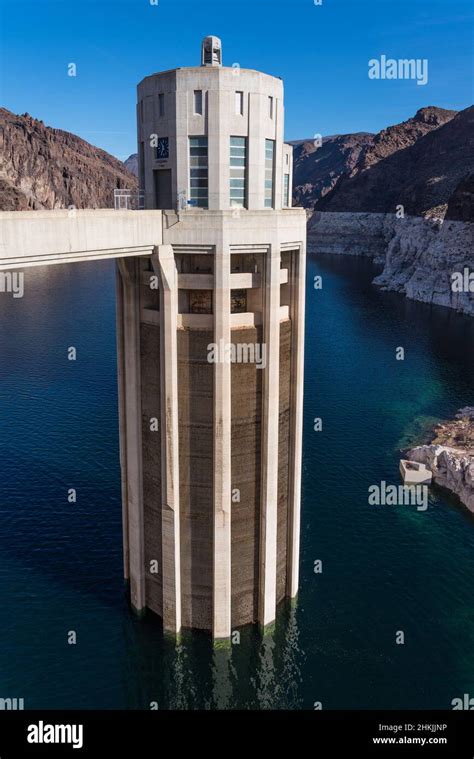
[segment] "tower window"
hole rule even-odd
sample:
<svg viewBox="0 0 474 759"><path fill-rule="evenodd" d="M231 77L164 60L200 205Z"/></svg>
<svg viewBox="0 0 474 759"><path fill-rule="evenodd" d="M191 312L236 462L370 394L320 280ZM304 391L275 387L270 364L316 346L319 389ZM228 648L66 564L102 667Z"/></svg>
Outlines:
<svg viewBox="0 0 474 759"><path fill-rule="evenodd" d="M165 112L164 93L160 93L158 96L159 116L159 117L163 117L165 114Z"/></svg>
<svg viewBox="0 0 474 759"><path fill-rule="evenodd" d="M230 137L230 206L245 207L246 201L246 155L247 149L246 145L247 141L245 137Z"/></svg>
<svg viewBox="0 0 474 759"><path fill-rule="evenodd" d="M190 197L191 205L206 208L208 207L208 138L205 136L189 137L190 157Z"/></svg>
<svg viewBox="0 0 474 759"><path fill-rule="evenodd" d="M269 118L272 119L273 119L274 101L274 99L271 95L268 99L269 105Z"/></svg>
<svg viewBox="0 0 474 759"><path fill-rule="evenodd" d="M195 91L194 92L194 113L200 115L204 114L203 113L203 94L202 90L197 90Z"/></svg>
<svg viewBox="0 0 474 759"><path fill-rule="evenodd" d="M139 174L140 172L139 188L143 190L145 186L145 145L144 141L140 141L139 150Z"/></svg>
<svg viewBox="0 0 474 759"><path fill-rule="evenodd" d="M284 176L283 191L283 203L284 207L289 207L290 205L289 190L289 174L285 172Z"/></svg>
<svg viewBox="0 0 474 759"><path fill-rule="evenodd" d="M265 177L264 200L264 208L273 208L273 187L274 165L274 147L275 145L274 140L265 139Z"/></svg>
<svg viewBox="0 0 474 759"><path fill-rule="evenodd" d="M236 91L235 94L235 110L236 114L243 115L244 109L244 95L243 91Z"/></svg>

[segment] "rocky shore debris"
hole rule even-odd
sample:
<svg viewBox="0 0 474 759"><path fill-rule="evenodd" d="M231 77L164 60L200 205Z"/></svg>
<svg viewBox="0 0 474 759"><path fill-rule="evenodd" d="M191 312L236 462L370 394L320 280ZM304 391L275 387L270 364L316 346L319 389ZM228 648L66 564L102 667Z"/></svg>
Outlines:
<svg viewBox="0 0 474 759"><path fill-rule="evenodd" d="M470 511L474 513L474 407L467 406L459 410L453 420L440 423L434 429L434 436L431 444L418 446L413 448L407 452L406 459L424 464L433 474L433 481L458 496L460 500Z"/></svg>

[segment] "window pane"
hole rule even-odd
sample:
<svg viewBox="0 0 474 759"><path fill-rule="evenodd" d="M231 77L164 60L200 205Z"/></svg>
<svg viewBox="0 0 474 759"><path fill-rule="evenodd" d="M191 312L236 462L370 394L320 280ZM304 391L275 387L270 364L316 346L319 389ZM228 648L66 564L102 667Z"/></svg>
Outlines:
<svg viewBox="0 0 474 759"><path fill-rule="evenodd" d="M289 174L284 174L283 200L283 203L285 207L289 207L290 204L289 199Z"/></svg>
<svg viewBox="0 0 474 759"><path fill-rule="evenodd" d="M265 142L265 171L264 194L264 206L269 208L273 207L273 188L274 166L274 141L266 139Z"/></svg>
<svg viewBox="0 0 474 759"><path fill-rule="evenodd" d="M202 115L203 111L203 95L202 90L196 90L198 91L194 91L194 110L195 114Z"/></svg>
<svg viewBox="0 0 474 759"><path fill-rule="evenodd" d="M206 136L189 137L190 153L190 197L191 205L204 208L208 208L208 144ZM203 91L195 91L195 99L197 93Z"/></svg>
<svg viewBox="0 0 474 759"><path fill-rule="evenodd" d="M245 206L247 168L246 170L247 137L242 137L230 136L230 176L229 197L231 206Z"/></svg>
<svg viewBox="0 0 474 759"><path fill-rule="evenodd" d="M242 115L243 113L243 91L236 91L235 94L235 110L236 114Z"/></svg>
<svg viewBox="0 0 474 759"><path fill-rule="evenodd" d="M197 147L201 146L207 148L207 137L205 136L201 136L197 137L191 137L190 140L190 146L193 147Z"/></svg>

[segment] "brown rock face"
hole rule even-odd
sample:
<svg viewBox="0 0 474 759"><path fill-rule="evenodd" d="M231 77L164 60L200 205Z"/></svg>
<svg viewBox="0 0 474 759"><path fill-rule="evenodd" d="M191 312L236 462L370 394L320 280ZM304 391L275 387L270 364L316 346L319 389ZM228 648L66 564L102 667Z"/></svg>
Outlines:
<svg viewBox="0 0 474 759"><path fill-rule="evenodd" d="M446 218L459 221L465 221L474 222L474 171L461 180L455 189L449 200Z"/></svg>
<svg viewBox="0 0 474 759"><path fill-rule="evenodd" d="M78 208L102 208L113 207L114 189L137 189L137 178L127 170L122 162L71 133L47 127L43 123L26 114L18 116L0 107L0 210L27 210L65 208L71 206Z"/></svg>
<svg viewBox="0 0 474 759"><path fill-rule="evenodd" d="M313 140L304 141L294 144L294 187L293 194L295 204L313 208L318 200L331 191L339 179L344 175L351 175L362 159L366 151L373 143L375 135L367 133L355 133L324 138L321 147L316 148Z"/></svg>
<svg viewBox="0 0 474 759"><path fill-rule="evenodd" d="M376 134L357 133L324 138L321 147L316 148L313 140L296 143L294 149L294 203L319 210L338 211L378 211L385 212L390 209L369 207L375 201L383 206L387 188L383 186L381 198L378 183L373 191L368 177L374 177L367 171L395 154L394 165L401 160L402 152L410 148L420 139L453 119L457 112L433 107L428 107L419 110L414 117L400 124L389 127ZM360 192L371 193L370 200L360 197ZM388 180L382 171L382 185ZM389 178L391 184L393 179L391 174ZM390 165L389 172L394 171Z"/></svg>
<svg viewBox="0 0 474 759"><path fill-rule="evenodd" d="M474 195L473 191L474 163L474 106L459 112L429 106L418 111L414 117L400 124L389 127L377 134L359 133L325 138L321 147L317 149L312 140L294 142L294 200L296 204L317 210L336 212L367 212L394 213L397 205L403 205L408 215L444 216L448 207L447 217L455 220L474 221Z"/></svg>
<svg viewBox="0 0 474 759"><path fill-rule="evenodd" d="M413 118L401 123L387 128L375 135L373 143L364 153L357 171L362 171L373 166L379 162L402 150L409 148L421 138L448 122L457 115L456 111L429 106L418 111Z"/></svg>
<svg viewBox="0 0 474 759"><path fill-rule="evenodd" d="M352 174L343 175L330 193L321 198L316 204L317 210L336 211L395 213L398 205L403 205L406 215L444 215L448 203L459 184L474 168L474 106L457 113L431 107L419 111L413 119L380 132L364 153Z"/></svg>
<svg viewBox="0 0 474 759"><path fill-rule="evenodd" d="M124 165L130 173L131 172L134 176L138 177L139 170L138 161L138 153L133 153L124 161Z"/></svg>

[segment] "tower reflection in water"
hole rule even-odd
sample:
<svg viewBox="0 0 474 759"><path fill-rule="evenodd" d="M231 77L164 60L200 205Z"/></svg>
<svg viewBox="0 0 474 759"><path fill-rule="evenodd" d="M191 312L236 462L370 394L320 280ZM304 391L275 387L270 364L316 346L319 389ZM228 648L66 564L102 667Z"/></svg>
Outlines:
<svg viewBox="0 0 474 759"><path fill-rule="evenodd" d="M124 616L124 638L126 646L123 659L125 667L123 675L125 708L169 710L208 709L303 709L302 688L302 669L305 658L300 646L296 606L287 603L280 608L273 631L262 636L255 626L240 628L232 644L225 646L214 646L209 635L193 631L183 631L178 641L163 634L161 625L153 614L141 621Z"/></svg>

